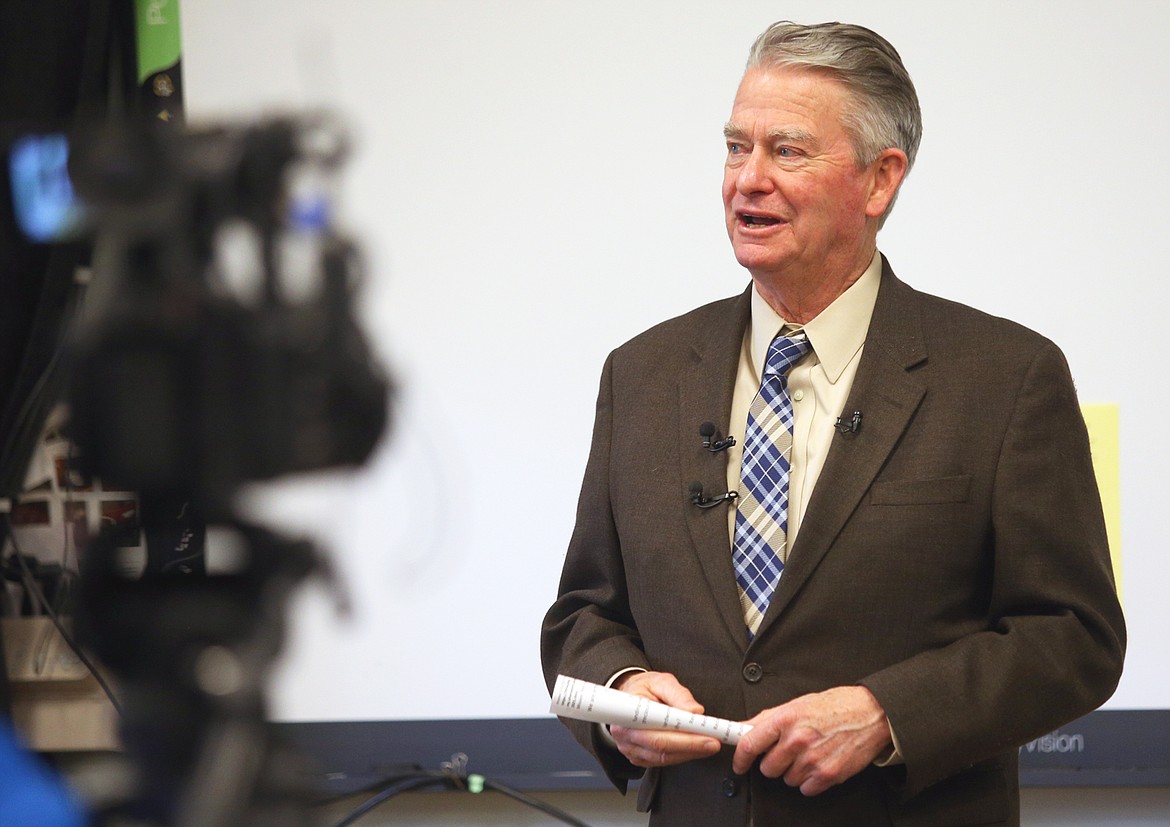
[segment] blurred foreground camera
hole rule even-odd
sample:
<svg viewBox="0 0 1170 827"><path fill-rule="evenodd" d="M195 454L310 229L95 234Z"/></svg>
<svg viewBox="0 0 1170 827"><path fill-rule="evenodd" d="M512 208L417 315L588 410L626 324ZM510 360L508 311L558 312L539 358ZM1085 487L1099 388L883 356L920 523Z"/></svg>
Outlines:
<svg viewBox="0 0 1170 827"><path fill-rule="evenodd" d="M351 299L360 268L355 248L330 227L329 183L345 151L343 136L328 120L275 120L246 128L180 132L148 124L128 125L81 141L71 160L71 174L97 239L94 266L102 281L90 290L94 308L78 340L73 363L71 430L88 472L133 489L168 497L191 498L212 517L227 508L227 499L241 483L296 472L359 463L368 457L385 426L388 388L353 318Z"/></svg>
<svg viewBox="0 0 1170 827"><path fill-rule="evenodd" d="M331 219L331 184L346 149L343 133L325 118L300 118L190 132L138 122L81 137L70 156L69 170L94 247L92 284L70 355L70 435L79 448L82 472L138 494L147 555L144 570L128 571L117 536L106 530L91 543L83 558L76 616L78 635L116 676L122 699L121 737L135 773L134 789L99 813L103 827L255 827L308 825L307 786L299 756L274 740L265 721L264 691L269 666L281 648L287 599L304 578L329 571L313 545L243 522L233 511L241 485L295 472L356 465L368 458L386 426L389 382L374 361L353 314L352 298L360 276L356 247L335 231ZM203 543L230 566L188 565L203 554Z"/></svg>

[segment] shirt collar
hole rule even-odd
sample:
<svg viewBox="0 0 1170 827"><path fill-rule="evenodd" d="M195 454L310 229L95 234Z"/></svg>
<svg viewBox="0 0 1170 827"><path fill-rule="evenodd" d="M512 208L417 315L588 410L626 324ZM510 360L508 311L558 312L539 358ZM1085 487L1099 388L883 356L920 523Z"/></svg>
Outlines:
<svg viewBox="0 0 1170 827"><path fill-rule="evenodd" d="M836 383L847 366L863 345L875 304L881 275L881 255L876 250L870 263L861 276L843 293L803 328L813 346L815 356L830 383ZM760 377L771 341L788 323L772 309L753 285L751 300L750 358L756 375Z"/></svg>

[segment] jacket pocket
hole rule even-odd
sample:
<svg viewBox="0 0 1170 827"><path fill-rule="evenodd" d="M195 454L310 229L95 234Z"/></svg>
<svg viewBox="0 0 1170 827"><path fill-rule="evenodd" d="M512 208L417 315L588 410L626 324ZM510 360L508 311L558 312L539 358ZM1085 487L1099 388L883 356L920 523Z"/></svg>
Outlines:
<svg viewBox="0 0 1170 827"><path fill-rule="evenodd" d="M872 505L913 505L954 503L965 502L968 498L971 482L971 475L959 475L932 479L879 481L874 483L870 491L869 500Z"/></svg>

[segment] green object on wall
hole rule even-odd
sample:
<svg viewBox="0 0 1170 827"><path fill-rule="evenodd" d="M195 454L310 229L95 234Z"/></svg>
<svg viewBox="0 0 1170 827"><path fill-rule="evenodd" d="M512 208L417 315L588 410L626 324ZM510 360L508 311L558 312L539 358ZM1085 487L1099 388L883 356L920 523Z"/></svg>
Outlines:
<svg viewBox="0 0 1170 827"><path fill-rule="evenodd" d="M176 65L180 59L181 49L179 0L135 0L135 19L136 29L138 84L142 84L153 74Z"/></svg>

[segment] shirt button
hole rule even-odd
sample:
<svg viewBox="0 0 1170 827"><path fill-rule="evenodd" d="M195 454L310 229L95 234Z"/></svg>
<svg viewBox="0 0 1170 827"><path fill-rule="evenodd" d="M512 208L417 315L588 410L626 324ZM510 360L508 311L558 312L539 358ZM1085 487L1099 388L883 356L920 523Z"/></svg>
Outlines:
<svg viewBox="0 0 1170 827"><path fill-rule="evenodd" d="M732 798L738 794L739 788L738 778L730 777L725 777L722 781L720 786L721 792L725 797Z"/></svg>
<svg viewBox="0 0 1170 827"><path fill-rule="evenodd" d="M742 671L744 679L750 683L757 683L763 678L764 670L760 664L753 662L745 665Z"/></svg>
<svg viewBox="0 0 1170 827"><path fill-rule="evenodd" d="M804 396L804 393L802 389L797 389L793 394L793 399L798 402L802 400Z"/></svg>

